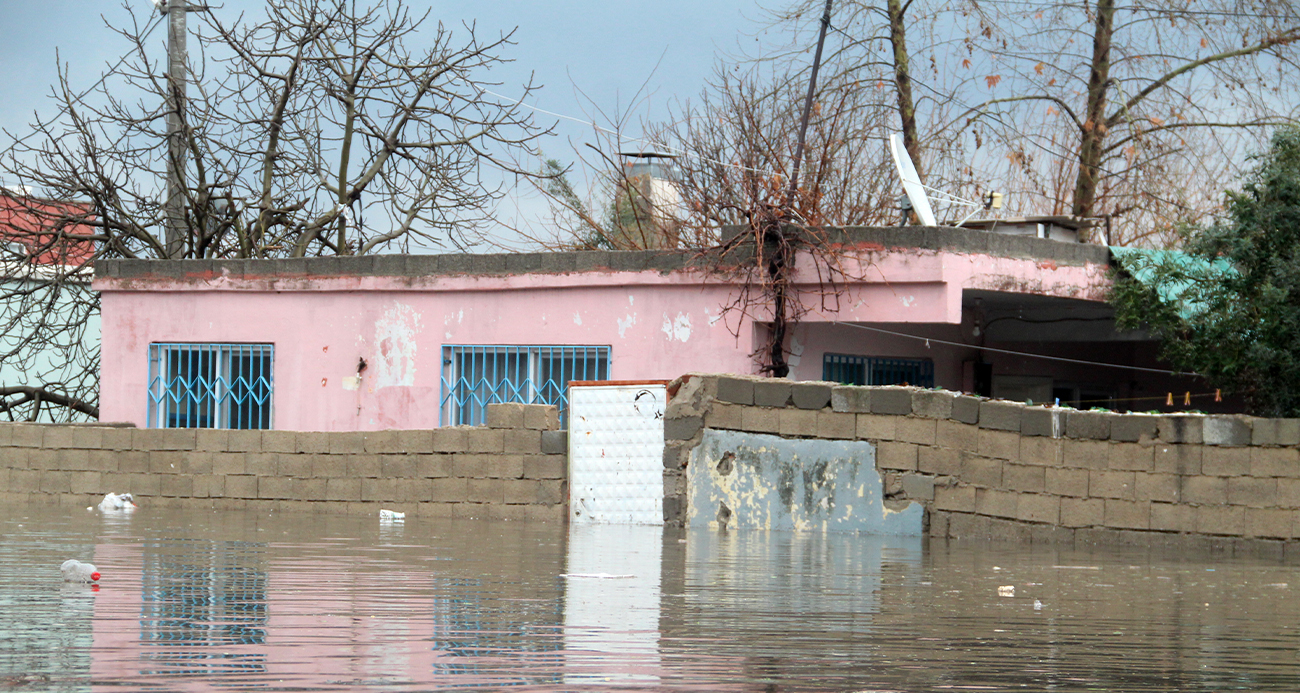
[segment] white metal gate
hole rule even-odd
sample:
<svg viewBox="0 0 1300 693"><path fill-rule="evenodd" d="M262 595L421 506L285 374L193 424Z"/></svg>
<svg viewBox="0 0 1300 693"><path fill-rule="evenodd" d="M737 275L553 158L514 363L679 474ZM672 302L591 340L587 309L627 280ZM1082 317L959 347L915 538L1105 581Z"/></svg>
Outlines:
<svg viewBox="0 0 1300 693"><path fill-rule="evenodd" d="M663 524L663 474L665 383L655 382L574 383L570 385L569 458L570 519L573 523Z"/></svg>

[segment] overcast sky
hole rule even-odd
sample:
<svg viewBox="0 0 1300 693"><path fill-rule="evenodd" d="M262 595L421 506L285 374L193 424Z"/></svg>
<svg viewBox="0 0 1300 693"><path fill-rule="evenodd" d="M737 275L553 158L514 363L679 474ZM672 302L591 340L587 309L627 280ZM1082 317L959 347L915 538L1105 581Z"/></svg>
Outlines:
<svg viewBox="0 0 1300 693"><path fill-rule="evenodd" d="M646 80L650 97L639 104L633 122L665 116L672 100L697 94L720 52L735 54L740 44L753 44L760 10L754 0L663 0L632 2L617 0L569 0L540 2L486 0L426 3L410 0L412 8L431 7L431 16L455 28L461 21L476 21L481 36L516 28L516 46L506 54L516 60L504 73L505 89L526 79L530 71L544 88L531 103L543 109L586 119L592 109L575 87L609 113L625 107ZM49 99L50 85L57 81L56 58L67 66L73 86L82 90L94 84L106 67L121 56L125 45L105 28L105 19L120 23L127 16L119 3L108 0L0 0L0 126L12 133L22 133L36 111L46 118L56 112ZM591 141L590 128L563 120L559 137L543 145L549 154L570 160L574 157L569 142ZM256 13L260 0L224 0L222 14L233 18L241 8ZM165 31L156 30L152 38L165 54ZM145 8L152 0L129 0Z"/></svg>

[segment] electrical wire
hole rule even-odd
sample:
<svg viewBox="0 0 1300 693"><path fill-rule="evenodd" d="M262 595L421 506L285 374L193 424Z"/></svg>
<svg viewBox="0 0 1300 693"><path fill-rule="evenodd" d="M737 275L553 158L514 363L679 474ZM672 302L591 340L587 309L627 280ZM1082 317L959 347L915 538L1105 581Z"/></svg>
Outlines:
<svg viewBox="0 0 1300 693"><path fill-rule="evenodd" d="M1044 355L968 344L943 340L931 337L926 337L862 325L831 320L830 324L850 327L905 338L963 348L977 349L983 351L1083 365L1114 368L1134 371L1176 376L1189 376L1204 377L1197 373L1148 368L1103 362L1099 362Z"/></svg>

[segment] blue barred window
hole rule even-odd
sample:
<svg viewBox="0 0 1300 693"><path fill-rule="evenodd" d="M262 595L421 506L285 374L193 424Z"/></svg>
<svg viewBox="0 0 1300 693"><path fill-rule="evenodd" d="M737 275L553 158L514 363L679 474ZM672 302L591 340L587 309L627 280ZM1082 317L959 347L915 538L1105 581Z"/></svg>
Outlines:
<svg viewBox="0 0 1300 693"><path fill-rule="evenodd" d="M273 344L213 344L158 343L149 345L148 428L270 429L272 424L273 362Z"/></svg>
<svg viewBox="0 0 1300 693"><path fill-rule="evenodd" d="M606 346L514 346L492 345L443 345L440 425L479 425L486 422L486 405L497 403L551 404L558 407L562 424L567 425L568 384L573 381L601 381L610 379L610 348Z"/></svg>
<svg viewBox="0 0 1300 693"><path fill-rule="evenodd" d="M928 359L883 358L826 353L823 360L823 380L851 385L910 385L929 388L934 387L934 368L933 361Z"/></svg>

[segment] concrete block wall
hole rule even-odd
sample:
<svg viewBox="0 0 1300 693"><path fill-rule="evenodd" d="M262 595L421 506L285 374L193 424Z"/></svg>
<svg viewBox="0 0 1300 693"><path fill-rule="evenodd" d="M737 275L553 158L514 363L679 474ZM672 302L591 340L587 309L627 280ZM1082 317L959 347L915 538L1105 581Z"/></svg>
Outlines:
<svg viewBox="0 0 1300 693"><path fill-rule="evenodd" d="M369 514L385 508L417 515L563 522L567 517L567 432L560 430L556 408L542 405L500 404L487 406L487 426L365 432L322 432L162 429L76 425L0 424L0 500L56 503L82 507L97 503L106 492L131 492L142 506L227 508Z"/></svg>
<svg viewBox="0 0 1300 693"><path fill-rule="evenodd" d="M927 507L928 534L938 537L998 537L1032 541L1152 542L1170 538L1283 542L1300 538L1300 419L1263 419L1241 416L1119 414L1035 406L909 387L860 387L735 376L691 375L678 380L665 418L691 420L691 425L665 426L679 434L666 442L665 480L682 470L704 427L795 437L868 440L877 445L877 464L887 499L918 501ZM685 502L684 490L673 502L675 508Z"/></svg>

